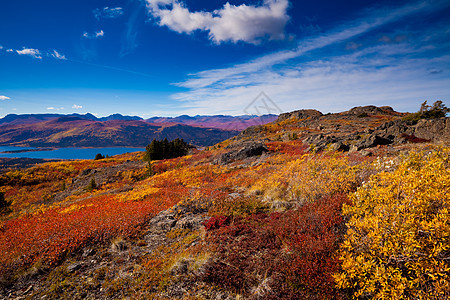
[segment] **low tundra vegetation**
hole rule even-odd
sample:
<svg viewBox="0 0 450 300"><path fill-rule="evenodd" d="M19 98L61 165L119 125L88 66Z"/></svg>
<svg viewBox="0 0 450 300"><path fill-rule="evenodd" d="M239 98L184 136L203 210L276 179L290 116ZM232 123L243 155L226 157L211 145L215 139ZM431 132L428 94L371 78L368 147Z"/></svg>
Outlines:
<svg viewBox="0 0 450 300"><path fill-rule="evenodd" d="M33 296L90 298L205 299L225 297L252 299L443 299L449 298L450 258L449 188L450 184L449 158L450 149L424 145L416 146L419 150L400 156L385 156L382 149L372 157L332 152L307 153L304 145L296 139L284 142L276 141L267 143L269 154L246 161L223 165L215 163L215 158L227 149L222 147L175 158L142 163L143 154L131 154L96 160L47 163L26 170L12 171L0 175L2 212L0 216L0 284L3 296L29 277L35 279ZM162 212L172 217L155 229L149 225ZM91 261L101 261L105 264L88 266ZM96 186L86 190L93 178ZM16 287L25 291L29 285ZM109 171L111 178L101 177ZM74 261L81 260L80 268Z"/></svg>

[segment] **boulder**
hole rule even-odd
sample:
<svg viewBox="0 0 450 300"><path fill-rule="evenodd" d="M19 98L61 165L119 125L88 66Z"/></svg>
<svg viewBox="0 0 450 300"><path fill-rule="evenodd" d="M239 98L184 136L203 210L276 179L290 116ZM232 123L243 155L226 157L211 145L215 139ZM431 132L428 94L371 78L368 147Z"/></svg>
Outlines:
<svg viewBox="0 0 450 300"><path fill-rule="evenodd" d="M450 142L450 118L446 118L432 119L427 120L425 119L419 120L417 124L414 127L414 135L421 139L429 140L435 142Z"/></svg>
<svg viewBox="0 0 450 300"><path fill-rule="evenodd" d="M328 149L331 151L349 151L350 147L347 145L341 142L337 142L329 145Z"/></svg>
<svg viewBox="0 0 450 300"><path fill-rule="evenodd" d="M355 149L359 150L363 149L377 146L382 145L388 145L393 143L393 140L377 135L372 135L367 138L362 140L361 140L352 147L351 151L355 151Z"/></svg>
<svg viewBox="0 0 450 300"><path fill-rule="evenodd" d="M219 157L218 162L220 164L227 164L237 160L242 160L250 157L262 155L264 153L269 151L265 145L264 143L259 143L255 142L253 143L247 144L247 145L238 150L234 150L223 154Z"/></svg>

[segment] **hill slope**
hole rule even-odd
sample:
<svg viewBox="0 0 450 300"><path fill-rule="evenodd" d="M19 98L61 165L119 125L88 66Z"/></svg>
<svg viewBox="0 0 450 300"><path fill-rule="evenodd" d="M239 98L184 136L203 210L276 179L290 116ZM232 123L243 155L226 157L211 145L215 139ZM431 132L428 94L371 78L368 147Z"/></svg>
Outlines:
<svg viewBox="0 0 450 300"><path fill-rule="evenodd" d="M178 138L182 138L195 145L204 146L213 145L238 133L235 131L226 131L218 129L196 127L185 125L155 125L136 120L121 120L99 121L89 120L76 116L66 116L37 123L26 124L6 125L0 126L0 145L10 145L40 147L95 147L128 146L144 147L150 143L152 139L161 139L166 138L171 139Z"/></svg>
<svg viewBox="0 0 450 300"><path fill-rule="evenodd" d="M410 122L403 120L403 115L386 108L364 107L337 114L324 115L318 111L303 110L281 115L276 122L250 128L233 138L184 157L147 163L142 161L143 153L127 154L101 160L54 162L19 171L13 170L0 175L0 298L57 299L327 299L376 298L399 299L449 299L450 266L448 242L450 201L448 194L450 180L448 118ZM423 132L432 132L427 139L417 137Z"/></svg>

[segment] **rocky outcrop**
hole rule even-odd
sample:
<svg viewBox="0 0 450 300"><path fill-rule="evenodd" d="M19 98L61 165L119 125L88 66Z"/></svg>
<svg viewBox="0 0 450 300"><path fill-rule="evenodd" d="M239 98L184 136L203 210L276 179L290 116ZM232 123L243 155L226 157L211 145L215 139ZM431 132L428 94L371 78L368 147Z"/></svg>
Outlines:
<svg viewBox="0 0 450 300"><path fill-rule="evenodd" d="M222 164L227 164L237 160L242 160L250 157L259 156L263 154L264 153L269 151L265 145L264 143L253 142L248 144L247 144L242 147L239 149L230 151L221 155L217 161L217 163Z"/></svg>
<svg viewBox="0 0 450 300"><path fill-rule="evenodd" d="M277 119L276 122L280 122L289 119L294 118L298 119L317 118L323 115L320 111L312 109L302 109L304 110L299 110L287 113L280 114Z"/></svg>
<svg viewBox="0 0 450 300"><path fill-rule="evenodd" d="M450 143L450 118L441 118L437 119L420 120L416 125L413 122L402 120L391 121L383 124L374 129L367 129L363 131L341 136L327 135L322 134L312 135L302 141L310 145L310 149L316 151L328 150L347 151L352 152L374 147L393 144L396 145L410 142L414 143L423 142ZM361 113L361 110L355 110L354 113ZM377 111L376 109L371 111Z"/></svg>
<svg viewBox="0 0 450 300"><path fill-rule="evenodd" d="M392 107L388 106L376 107L378 106L369 105L371 106L361 106L355 107L351 109L347 112L344 112L343 114L360 116L369 115L388 115L399 114L394 111Z"/></svg>
<svg viewBox="0 0 450 300"><path fill-rule="evenodd" d="M414 127L414 135L419 138L426 139L435 142L450 142L450 118L445 118L436 119L428 120L423 119L419 121Z"/></svg>

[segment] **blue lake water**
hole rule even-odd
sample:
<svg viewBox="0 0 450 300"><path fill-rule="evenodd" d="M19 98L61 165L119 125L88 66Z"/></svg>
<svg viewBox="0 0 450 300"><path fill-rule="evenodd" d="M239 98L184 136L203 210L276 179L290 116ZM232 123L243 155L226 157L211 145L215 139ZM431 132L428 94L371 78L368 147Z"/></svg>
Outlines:
<svg viewBox="0 0 450 300"><path fill-rule="evenodd" d="M14 153L1 153L5 151L30 150L36 149L40 150L36 148L22 147L4 146L0 146L0 153L0 158L6 157L7 158L28 158L51 159L93 159L98 152L105 156L107 155L111 156L125 153L130 152L144 151L144 148L118 147L89 148L60 148L52 150L41 151L37 151Z"/></svg>

